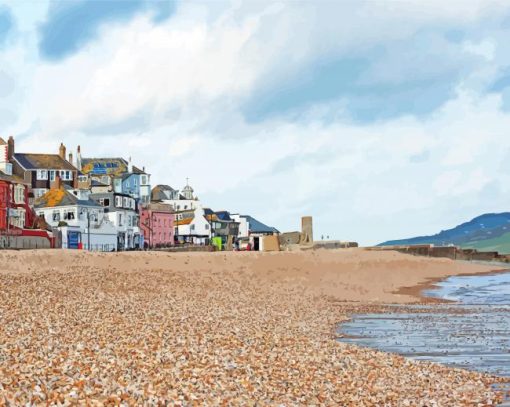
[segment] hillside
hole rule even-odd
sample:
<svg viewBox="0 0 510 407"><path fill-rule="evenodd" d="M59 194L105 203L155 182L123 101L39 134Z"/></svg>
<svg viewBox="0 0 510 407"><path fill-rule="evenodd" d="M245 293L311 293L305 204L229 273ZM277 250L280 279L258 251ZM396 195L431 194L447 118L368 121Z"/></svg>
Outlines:
<svg viewBox="0 0 510 407"><path fill-rule="evenodd" d="M510 212L496 214L485 214L475 218L454 228L442 231L434 235L428 236L422 236L405 239L388 241L380 244L379 246L400 245L433 244L437 246L456 245L465 248L475 248L482 251L490 251L495 250L504 253L510 253Z"/></svg>

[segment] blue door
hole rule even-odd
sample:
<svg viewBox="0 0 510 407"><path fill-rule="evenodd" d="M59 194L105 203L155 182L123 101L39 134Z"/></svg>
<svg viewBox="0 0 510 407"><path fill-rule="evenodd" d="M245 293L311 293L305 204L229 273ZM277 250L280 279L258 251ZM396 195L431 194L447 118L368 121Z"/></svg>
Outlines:
<svg viewBox="0 0 510 407"><path fill-rule="evenodd" d="M81 240L81 233L76 231L70 231L69 230L67 239L68 243L68 248L71 249L77 249L79 248L79 244Z"/></svg>

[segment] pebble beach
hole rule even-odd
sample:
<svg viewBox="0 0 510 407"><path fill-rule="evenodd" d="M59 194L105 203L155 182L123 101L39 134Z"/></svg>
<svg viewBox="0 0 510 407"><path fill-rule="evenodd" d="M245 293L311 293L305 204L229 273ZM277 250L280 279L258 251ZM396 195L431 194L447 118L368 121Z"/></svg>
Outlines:
<svg viewBox="0 0 510 407"><path fill-rule="evenodd" d="M184 253L140 252L103 254L74 251L0 251L0 405L198 405L221 405L464 406L496 405L503 397L492 389L502 378L425 362L411 361L400 356L341 343L336 340L337 325L353 314L383 309L389 303L414 303L420 300L414 287L451 275L490 272L489 266L458 263L444 259L419 258L392 252L371 252L360 249L274 253Z"/></svg>

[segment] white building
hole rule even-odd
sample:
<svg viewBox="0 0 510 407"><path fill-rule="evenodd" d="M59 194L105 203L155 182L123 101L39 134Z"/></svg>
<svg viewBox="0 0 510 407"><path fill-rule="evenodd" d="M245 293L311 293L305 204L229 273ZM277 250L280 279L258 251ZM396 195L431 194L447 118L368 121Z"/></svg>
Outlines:
<svg viewBox="0 0 510 407"><path fill-rule="evenodd" d="M117 231L115 227L105 215L104 210L100 205L90 199L82 200L62 187L51 189L41 197L36 200L34 207L37 215L44 218L47 224L57 229L61 232L62 244L62 248L77 249L82 248L86 250L103 251L113 251L117 250Z"/></svg>
<svg viewBox="0 0 510 407"><path fill-rule="evenodd" d="M159 202L170 205L176 212L183 211L193 210L197 208L202 208L201 202L198 199L194 194L193 188L187 183L185 187L181 191L173 189L173 188L167 185L158 185L152 189L151 198L152 202Z"/></svg>
<svg viewBox="0 0 510 407"><path fill-rule="evenodd" d="M141 235L139 225L139 218L136 201L132 196L125 194L120 194L112 192L106 193L98 193L90 194L90 198L103 208L105 215L115 227L117 231L118 241L118 250L132 250L138 248L143 247L143 235Z"/></svg>
<svg viewBox="0 0 510 407"><path fill-rule="evenodd" d="M268 226L248 215L232 214L229 216L235 221L239 223L239 230L238 237L242 243L251 245L252 250L259 251L264 251L264 236L274 235L278 235L279 231L275 227Z"/></svg>
<svg viewBox="0 0 510 407"><path fill-rule="evenodd" d="M198 207L193 210L182 211L175 214L175 234L179 241L194 244L207 244L211 236L211 231L210 222L205 218L204 208Z"/></svg>

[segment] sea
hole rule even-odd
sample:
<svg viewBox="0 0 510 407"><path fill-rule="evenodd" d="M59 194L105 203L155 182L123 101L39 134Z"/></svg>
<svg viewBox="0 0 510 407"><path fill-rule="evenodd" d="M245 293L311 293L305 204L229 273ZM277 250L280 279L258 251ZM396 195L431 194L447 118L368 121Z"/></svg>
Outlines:
<svg viewBox="0 0 510 407"><path fill-rule="evenodd" d="M510 271L488 275L464 276L455 276L438 283L436 287L425 292L427 296L455 301L455 303L407 306L395 305L390 307L393 312L382 314L361 314L351 316L352 320L339 326L340 341L394 353L417 360L425 360L461 368L484 372L500 376L509 377L509 384L504 390L510 390ZM510 399L504 405L510 405Z"/></svg>

